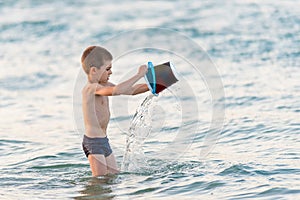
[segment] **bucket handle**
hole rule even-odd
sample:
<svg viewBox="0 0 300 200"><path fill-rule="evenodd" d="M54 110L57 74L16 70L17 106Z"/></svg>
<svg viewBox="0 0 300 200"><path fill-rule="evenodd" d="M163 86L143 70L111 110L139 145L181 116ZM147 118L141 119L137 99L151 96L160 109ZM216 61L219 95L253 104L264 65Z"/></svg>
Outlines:
<svg viewBox="0 0 300 200"><path fill-rule="evenodd" d="M150 69L152 74L153 80L153 84L152 93L155 94L156 94L156 79L154 67L152 62L150 60L148 63L148 69Z"/></svg>

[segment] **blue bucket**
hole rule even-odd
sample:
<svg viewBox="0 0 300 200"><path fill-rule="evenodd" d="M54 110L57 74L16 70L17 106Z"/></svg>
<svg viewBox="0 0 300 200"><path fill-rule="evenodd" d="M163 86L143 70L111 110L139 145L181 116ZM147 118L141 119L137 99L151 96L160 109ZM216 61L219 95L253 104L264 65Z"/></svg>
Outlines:
<svg viewBox="0 0 300 200"><path fill-rule="evenodd" d="M157 95L164 90L172 85L178 81L178 80L175 74L176 74L175 68L171 62L168 62L154 66L152 62L148 62L148 71L146 75L145 74L145 79L149 89L154 95Z"/></svg>

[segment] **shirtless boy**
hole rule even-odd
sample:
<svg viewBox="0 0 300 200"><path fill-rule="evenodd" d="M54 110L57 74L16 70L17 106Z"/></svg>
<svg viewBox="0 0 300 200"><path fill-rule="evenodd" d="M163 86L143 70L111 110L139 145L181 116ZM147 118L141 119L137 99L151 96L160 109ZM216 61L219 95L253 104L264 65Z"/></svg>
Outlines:
<svg viewBox="0 0 300 200"><path fill-rule="evenodd" d="M114 155L112 152L107 135L107 127L109 122L110 116L108 96L123 95L134 95L143 93L149 90L146 84L137 84L135 83L147 73L147 66L145 65L140 66L137 74L133 76L129 79L119 84L115 85L109 81L109 78L112 73L112 56L106 49L99 46L89 46L83 53L81 59L82 67L87 75L88 81L82 91L82 103L85 128L85 134L83 138L83 149L89 161L93 177L95 176L105 175L109 173L114 174L119 172Z"/></svg>

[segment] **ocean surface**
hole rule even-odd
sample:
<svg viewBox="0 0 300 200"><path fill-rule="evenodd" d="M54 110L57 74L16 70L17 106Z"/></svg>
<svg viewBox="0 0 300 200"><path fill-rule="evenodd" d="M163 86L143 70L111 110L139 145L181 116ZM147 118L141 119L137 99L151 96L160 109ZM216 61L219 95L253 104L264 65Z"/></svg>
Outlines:
<svg viewBox="0 0 300 200"><path fill-rule="evenodd" d="M0 0L0 199L294 199L300 199L300 28L299 1L252 1L248 0L210 1L96 1L76 1ZM81 142L84 132L80 112L80 90L86 79L81 69L80 58L84 49L91 45L103 45L111 50L114 57L112 82L117 83L135 74L138 66L150 60L157 64L171 60L176 68L179 81L156 97L147 93L131 97L110 97L111 109L111 119L108 129L108 136L119 166L123 169L120 174L93 178L86 158L81 148Z"/></svg>

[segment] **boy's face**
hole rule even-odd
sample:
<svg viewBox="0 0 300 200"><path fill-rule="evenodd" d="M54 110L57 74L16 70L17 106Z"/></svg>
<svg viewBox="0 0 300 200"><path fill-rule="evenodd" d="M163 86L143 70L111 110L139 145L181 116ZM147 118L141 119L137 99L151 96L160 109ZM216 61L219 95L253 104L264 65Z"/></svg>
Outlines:
<svg viewBox="0 0 300 200"><path fill-rule="evenodd" d="M112 65L111 60L107 60L109 61L105 61L103 66L100 67L100 69L97 69L97 73L99 78L98 81L98 83L107 83L109 79L109 77L112 73Z"/></svg>

